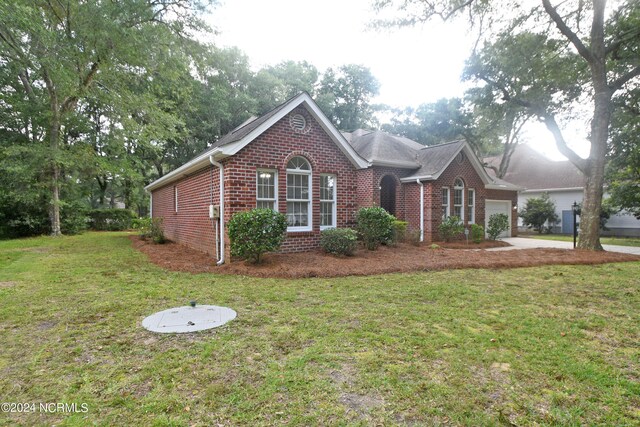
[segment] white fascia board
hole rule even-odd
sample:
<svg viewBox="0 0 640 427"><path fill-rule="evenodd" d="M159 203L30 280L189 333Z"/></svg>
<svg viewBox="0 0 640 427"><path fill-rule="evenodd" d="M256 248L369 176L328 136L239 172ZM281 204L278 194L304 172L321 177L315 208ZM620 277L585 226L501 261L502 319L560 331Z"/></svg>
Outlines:
<svg viewBox="0 0 640 427"><path fill-rule="evenodd" d="M330 137L341 151L351 162L357 169L363 169L369 167L369 163L357 154L341 133L337 130L307 93L303 93L291 101L287 107L282 109L268 120L263 123L239 141L225 145L220 148L221 153L227 156L234 155L301 104L305 105L307 109Z"/></svg>
<svg viewBox="0 0 640 427"><path fill-rule="evenodd" d="M387 161L381 161L377 160L379 161L371 161L370 165L375 166L396 167L400 168L415 169L419 168L421 166L419 164L410 162L394 161L391 160Z"/></svg>
<svg viewBox="0 0 640 427"><path fill-rule="evenodd" d="M424 181L429 181L437 179L435 178L431 175L427 175L425 176L413 176L402 178L400 180L401 182L406 183L414 183L417 181L415 180Z"/></svg>
<svg viewBox="0 0 640 427"><path fill-rule="evenodd" d="M341 151L352 163L357 169L363 169L368 168L371 164L357 153L342 134L330 121L308 94L303 93L304 101L308 109L308 110L325 131L333 140Z"/></svg>
<svg viewBox="0 0 640 427"><path fill-rule="evenodd" d="M485 188L488 189L496 190L511 191L521 191L524 189L521 187L513 185L497 184L485 184Z"/></svg>
<svg viewBox="0 0 640 427"><path fill-rule="evenodd" d="M220 150L216 148L208 151L176 169L170 172L153 182L143 188L147 191L151 191L169 184L194 172L205 167L210 164L209 160L209 156L213 155L215 158L219 158Z"/></svg>
<svg viewBox="0 0 640 427"><path fill-rule="evenodd" d="M585 187L568 187L566 188L559 188L537 189L526 189L523 191L524 193L543 192L549 192L570 191L583 191Z"/></svg>

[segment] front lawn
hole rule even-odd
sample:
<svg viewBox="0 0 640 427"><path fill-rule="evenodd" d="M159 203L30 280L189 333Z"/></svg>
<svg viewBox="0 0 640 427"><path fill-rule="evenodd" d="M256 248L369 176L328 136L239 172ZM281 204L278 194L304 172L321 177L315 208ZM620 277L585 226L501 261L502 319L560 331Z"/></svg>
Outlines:
<svg viewBox="0 0 640 427"><path fill-rule="evenodd" d="M602 245L612 245L625 246L640 247L640 238L612 237L601 237L600 240ZM561 235L554 235L545 234L541 235L524 235L520 237L526 237L545 240L565 241L569 242L573 242L573 236Z"/></svg>
<svg viewBox="0 0 640 427"><path fill-rule="evenodd" d="M89 233L77 237L25 239L0 243L0 402L77 404L78 411L2 413L0 425L138 425L207 426L224 425L498 425L502 424L633 425L640 423L640 262L589 266L553 266L504 270L478 269L326 279L270 279L171 272L158 268L133 248L125 233ZM238 318L220 329L185 335L155 335L140 328L142 318L157 311L186 304L194 299L203 304L225 305L238 311Z"/></svg>

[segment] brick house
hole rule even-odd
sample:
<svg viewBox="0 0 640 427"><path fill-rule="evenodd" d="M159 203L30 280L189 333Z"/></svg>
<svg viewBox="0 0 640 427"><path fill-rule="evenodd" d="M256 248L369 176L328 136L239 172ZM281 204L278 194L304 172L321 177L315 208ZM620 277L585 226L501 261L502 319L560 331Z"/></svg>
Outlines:
<svg viewBox="0 0 640 427"><path fill-rule="evenodd" d="M331 123L307 93L302 93L258 118L250 119L216 142L202 154L145 187L151 195L151 217L162 217L166 238L217 256L221 264L228 256L228 237L224 226L235 213L258 207L275 209L287 215L289 226L282 252L298 252L318 248L321 229L352 226L356 211L359 207L378 205L408 223L411 229L419 230L422 242L437 240L437 228L444 215L456 215L462 218L466 226L473 223L484 224L490 213L503 212L509 216L512 225L508 235L516 235L518 215L512 214L517 204L518 187L489 176L469 146L463 140L428 148L406 138L389 135L383 132L358 130L351 133L341 133Z"/></svg>

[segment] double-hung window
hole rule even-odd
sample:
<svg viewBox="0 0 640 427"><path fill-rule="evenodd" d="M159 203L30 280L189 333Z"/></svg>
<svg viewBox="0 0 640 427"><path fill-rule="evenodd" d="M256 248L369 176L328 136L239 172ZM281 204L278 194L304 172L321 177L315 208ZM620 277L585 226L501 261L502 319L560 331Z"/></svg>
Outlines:
<svg viewBox="0 0 640 427"><path fill-rule="evenodd" d="M257 177L256 207L270 209L277 211L277 176L276 171L270 170L257 170Z"/></svg>
<svg viewBox="0 0 640 427"><path fill-rule="evenodd" d="M467 218L469 223L471 224L475 223L475 190L473 189L468 189L467 208Z"/></svg>
<svg viewBox="0 0 640 427"><path fill-rule="evenodd" d="M310 165L304 157L295 156L287 164L286 180L287 212L288 231L310 231L312 228L311 211L311 169Z"/></svg>
<svg viewBox="0 0 640 427"><path fill-rule="evenodd" d="M320 228L322 229L336 227L336 179L335 175L320 175Z"/></svg>
<svg viewBox="0 0 640 427"><path fill-rule="evenodd" d="M454 184L453 211L453 215L458 217L462 221L464 222L463 198L464 192L464 183L461 178L457 178Z"/></svg>
<svg viewBox="0 0 640 427"><path fill-rule="evenodd" d="M442 218L445 219L449 216L450 216L450 204L449 206L450 201L449 188L442 188Z"/></svg>

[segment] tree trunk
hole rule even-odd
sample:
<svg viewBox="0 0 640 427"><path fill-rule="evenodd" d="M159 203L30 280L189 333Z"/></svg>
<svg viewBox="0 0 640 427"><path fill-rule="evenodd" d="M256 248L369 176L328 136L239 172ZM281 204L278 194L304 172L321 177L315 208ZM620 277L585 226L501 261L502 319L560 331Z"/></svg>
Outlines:
<svg viewBox="0 0 640 427"><path fill-rule="evenodd" d="M49 212L51 231L51 236L58 236L62 235L61 229L60 212L60 167L57 160L59 147L60 129L60 118L56 110L51 119L49 132L51 172L50 181L51 199L49 208Z"/></svg>
<svg viewBox="0 0 640 427"><path fill-rule="evenodd" d="M605 161L608 139L611 111L610 113L611 91L606 84L606 79L604 83L595 83L595 103L594 114L591 126L591 148L587 168L585 172L586 180L583 199L583 205L580 218L580 233L577 247L581 249L598 250L603 250L600 241L600 216L603 194Z"/></svg>
<svg viewBox="0 0 640 427"><path fill-rule="evenodd" d="M613 91L608 84L606 62L606 55L604 33L604 12L606 1L602 0L594 0L594 15L591 29L590 42L591 55L586 56L590 68L594 91L594 112L591 124L591 148L585 173L586 177L583 204L580 221L580 236L577 247L581 249L603 250L600 240L600 216L603 193L605 156L606 156L611 116L611 99Z"/></svg>

